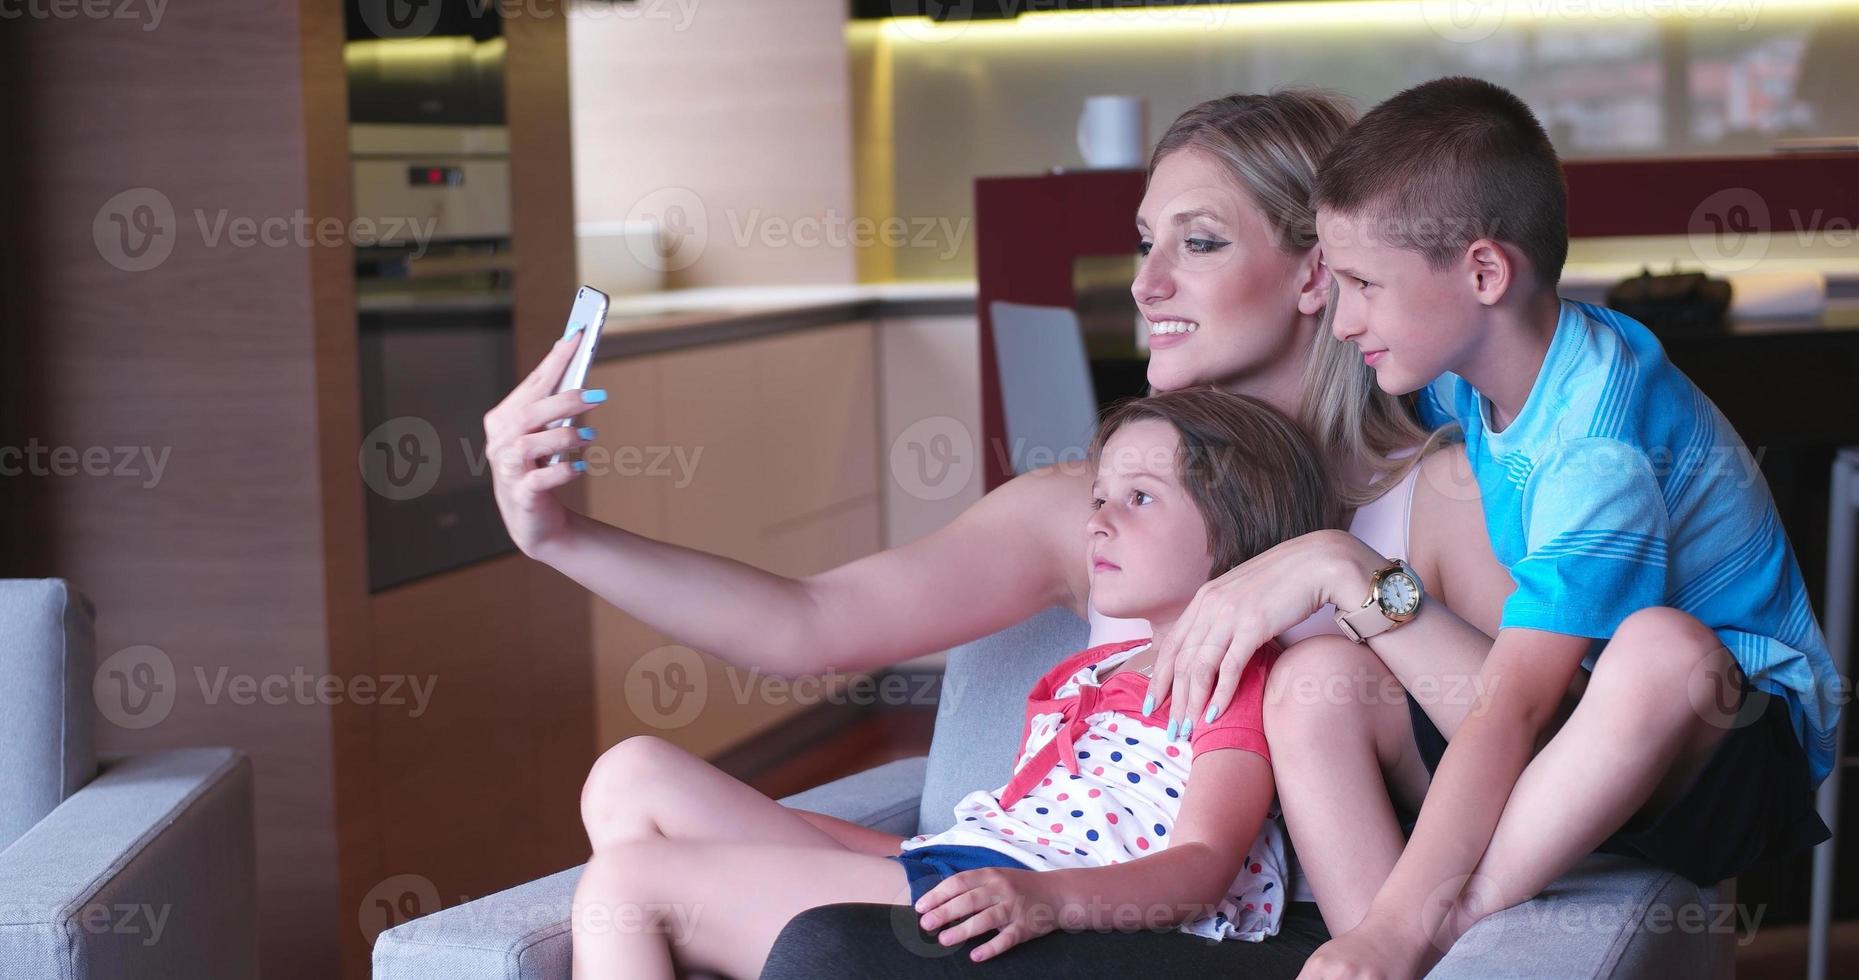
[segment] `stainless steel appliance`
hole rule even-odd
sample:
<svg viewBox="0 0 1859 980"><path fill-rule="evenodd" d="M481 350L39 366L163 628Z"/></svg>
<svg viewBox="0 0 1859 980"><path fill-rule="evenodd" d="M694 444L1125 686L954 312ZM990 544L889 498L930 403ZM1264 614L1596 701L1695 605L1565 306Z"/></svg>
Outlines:
<svg viewBox="0 0 1859 980"><path fill-rule="evenodd" d="M502 126L358 124L351 126L363 439L357 461L365 484L369 586L375 592L514 550L496 510L483 442L482 417L514 384L511 306L511 242L507 136Z"/></svg>

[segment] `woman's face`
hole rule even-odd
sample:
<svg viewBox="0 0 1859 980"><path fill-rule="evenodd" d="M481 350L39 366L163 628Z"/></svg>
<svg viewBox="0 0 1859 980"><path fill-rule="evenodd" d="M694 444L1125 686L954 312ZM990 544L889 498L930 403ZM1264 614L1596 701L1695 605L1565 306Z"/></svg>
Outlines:
<svg viewBox="0 0 1859 980"><path fill-rule="evenodd" d="M1316 323L1301 315L1321 312L1324 280L1315 249L1295 252L1280 248L1269 224L1248 195L1213 158L1192 147L1170 153L1155 166L1136 217L1143 257L1131 291L1150 332L1149 384L1161 391L1206 384L1269 398L1272 386L1296 378Z"/></svg>

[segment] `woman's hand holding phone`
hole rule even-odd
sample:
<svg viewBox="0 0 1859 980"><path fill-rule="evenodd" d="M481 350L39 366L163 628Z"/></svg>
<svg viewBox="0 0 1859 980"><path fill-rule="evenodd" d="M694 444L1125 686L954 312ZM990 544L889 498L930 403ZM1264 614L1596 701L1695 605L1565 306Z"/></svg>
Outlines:
<svg viewBox="0 0 1859 980"><path fill-rule="evenodd" d="M569 514L554 491L579 476L586 464L565 458L566 452L591 444L595 430L585 426L551 426L556 421L573 417L606 400L604 389L576 389L554 392L583 339L579 330L562 337L533 371L484 417L486 451L492 474L495 498L508 533L521 551L532 558L564 534ZM548 459L559 453L565 456L552 464Z"/></svg>

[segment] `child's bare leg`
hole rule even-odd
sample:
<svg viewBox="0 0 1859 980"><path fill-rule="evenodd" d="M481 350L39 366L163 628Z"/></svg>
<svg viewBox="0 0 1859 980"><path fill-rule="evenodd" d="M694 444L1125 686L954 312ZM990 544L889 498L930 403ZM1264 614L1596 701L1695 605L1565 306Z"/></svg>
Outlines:
<svg viewBox="0 0 1859 980"><path fill-rule="evenodd" d="M1523 771L1504 808L1491 841L1437 946L1445 946L1485 915L1532 898L1641 810L1651 812L1683 793L1698 776L1711 753L1733 723L1741 674L1720 639L1693 617L1675 610L1654 608L1630 615L1605 647L1573 713Z"/></svg>
<svg viewBox="0 0 1859 980"><path fill-rule="evenodd" d="M652 736L634 736L612 747L595 763L584 786L581 802L583 821L595 853L613 845L659 837L696 840L751 841L818 847L842 847L868 854L897 854L902 838L824 815L787 808L670 741Z"/></svg>
<svg viewBox="0 0 1859 980"><path fill-rule="evenodd" d="M1398 859L1405 843L1394 808L1395 799L1411 811L1419 808L1430 778L1414 741L1404 691L1373 652L1341 637L1324 635L1309 638L1288 648L1273 668L1267 688L1264 717L1281 806L1301 871L1308 877L1329 931L1338 936L1359 923Z"/></svg>
<svg viewBox="0 0 1859 980"><path fill-rule="evenodd" d="M746 980L759 975L777 936L792 917L811 907L841 902L909 904L909 890L902 866L887 858L853 852L833 844L818 848L761 842L737 843L660 840L617 844L596 854L584 870L574 901L574 980L672 978L678 970L707 970Z"/></svg>

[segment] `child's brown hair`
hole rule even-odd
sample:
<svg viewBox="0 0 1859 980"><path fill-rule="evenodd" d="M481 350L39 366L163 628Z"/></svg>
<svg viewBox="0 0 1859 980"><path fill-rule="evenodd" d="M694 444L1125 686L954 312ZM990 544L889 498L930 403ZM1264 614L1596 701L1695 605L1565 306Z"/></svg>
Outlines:
<svg viewBox="0 0 1859 980"><path fill-rule="evenodd" d="M1118 402L1103 415L1089 453L1093 465L1099 460L1110 437L1123 426L1142 419L1166 421L1177 433L1179 445L1174 464L1177 476L1203 518L1213 559L1209 577L1216 576L1286 539L1340 524L1340 505L1321 456L1298 425L1262 400L1205 386L1168 391Z"/></svg>
<svg viewBox="0 0 1859 980"><path fill-rule="evenodd" d="M1369 111L1329 152L1320 166L1315 194L1316 207L1366 220L1375 240L1417 251L1437 270L1456 260L1475 239L1487 238L1511 244L1523 253L1541 287L1554 288L1567 256L1566 184L1552 143L1525 103L1503 87L1476 78L1453 76L1430 81L1401 92Z"/></svg>

